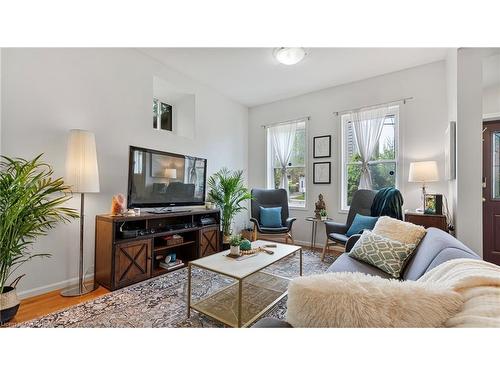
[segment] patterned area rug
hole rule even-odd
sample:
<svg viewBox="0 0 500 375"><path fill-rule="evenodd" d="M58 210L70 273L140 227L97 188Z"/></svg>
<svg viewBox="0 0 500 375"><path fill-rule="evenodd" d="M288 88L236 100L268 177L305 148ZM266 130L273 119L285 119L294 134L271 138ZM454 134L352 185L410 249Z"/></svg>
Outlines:
<svg viewBox="0 0 500 375"><path fill-rule="evenodd" d="M108 294L98 298L34 320L18 324L16 327L223 327L223 325L210 318L193 310L188 320L186 313L187 285L187 269L181 269L171 273L130 286ZM193 298L200 299L230 284L232 280L204 270L193 268ZM320 253L303 249L303 275L310 275L324 272L337 257L334 255L326 255L324 263L320 259ZM299 270L299 262L298 255L293 255L265 269L270 273L287 277L297 277ZM286 297L264 315L280 319L284 319L286 311Z"/></svg>

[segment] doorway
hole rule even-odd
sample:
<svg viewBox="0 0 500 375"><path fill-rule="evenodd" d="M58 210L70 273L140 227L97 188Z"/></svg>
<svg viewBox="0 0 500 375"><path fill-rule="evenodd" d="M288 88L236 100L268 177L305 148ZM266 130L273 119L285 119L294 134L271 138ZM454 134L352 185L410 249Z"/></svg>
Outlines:
<svg viewBox="0 0 500 375"><path fill-rule="evenodd" d="M483 256L484 260L500 265L500 120L488 121L483 123Z"/></svg>

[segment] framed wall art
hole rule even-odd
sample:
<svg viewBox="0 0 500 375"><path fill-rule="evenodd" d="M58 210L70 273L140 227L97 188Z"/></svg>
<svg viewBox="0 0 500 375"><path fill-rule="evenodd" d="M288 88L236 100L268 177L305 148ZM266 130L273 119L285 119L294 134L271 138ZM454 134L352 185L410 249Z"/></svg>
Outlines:
<svg viewBox="0 0 500 375"><path fill-rule="evenodd" d="M331 162L317 162L313 163L313 184L330 184L331 182Z"/></svg>
<svg viewBox="0 0 500 375"><path fill-rule="evenodd" d="M316 158L327 158L331 157L331 135L324 135L326 136L321 136L313 137L313 157Z"/></svg>

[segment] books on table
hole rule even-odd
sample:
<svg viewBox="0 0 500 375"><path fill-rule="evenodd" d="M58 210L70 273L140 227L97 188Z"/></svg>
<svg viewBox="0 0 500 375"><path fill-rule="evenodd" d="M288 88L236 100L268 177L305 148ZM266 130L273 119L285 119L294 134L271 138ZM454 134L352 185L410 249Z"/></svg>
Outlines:
<svg viewBox="0 0 500 375"><path fill-rule="evenodd" d="M175 261L167 263L163 262L160 262L158 266L169 271L184 266L184 262L182 260L178 259L175 260Z"/></svg>

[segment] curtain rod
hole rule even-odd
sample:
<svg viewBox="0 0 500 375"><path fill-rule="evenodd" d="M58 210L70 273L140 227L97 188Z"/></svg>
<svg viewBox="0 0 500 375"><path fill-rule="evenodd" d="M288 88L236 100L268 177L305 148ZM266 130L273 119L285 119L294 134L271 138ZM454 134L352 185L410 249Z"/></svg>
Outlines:
<svg viewBox="0 0 500 375"><path fill-rule="evenodd" d="M261 125L262 128L267 128L291 122L294 122L304 120L310 120L310 116L305 116L307 117L304 117L293 119L277 122L264 125Z"/></svg>
<svg viewBox="0 0 500 375"><path fill-rule="evenodd" d="M341 114L343 114L359 110L366 108L370 108L385 105L394 104L399 102L403 102L405 105L407 101L412 100L415 98L413 97L404 97L406 98L397 99L392 101L375 104L367 106L360 107L347 110L339 111L334 112L333 114L337 116Z"/></svg>

